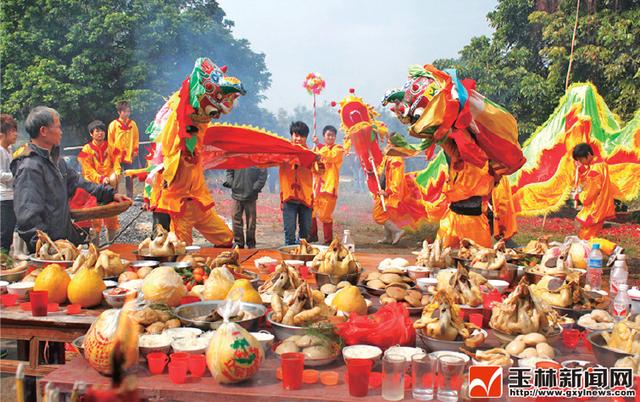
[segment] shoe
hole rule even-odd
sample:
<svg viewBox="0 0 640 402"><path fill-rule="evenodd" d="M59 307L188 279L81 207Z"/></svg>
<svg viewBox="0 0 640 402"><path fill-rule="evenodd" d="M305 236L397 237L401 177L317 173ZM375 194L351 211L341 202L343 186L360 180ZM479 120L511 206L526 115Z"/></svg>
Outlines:
<svg viewBox="0 0 640 402"><path fill-rule="evenodd" d="M389 231L390 235L390 242L392 245L396 245L404 235L405 234L404 230L403 230L389 220L387 220L384 224L386 229Z"/></svg>

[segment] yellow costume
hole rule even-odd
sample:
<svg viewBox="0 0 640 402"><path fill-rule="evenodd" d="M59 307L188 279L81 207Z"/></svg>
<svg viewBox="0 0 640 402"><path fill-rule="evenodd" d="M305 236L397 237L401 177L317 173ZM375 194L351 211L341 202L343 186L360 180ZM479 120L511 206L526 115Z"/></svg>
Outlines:
<svg viewBox="0 0 640 402"><path fill-rule="evenodd" d="M119 119L116 119L109 124L108 131L108 140L109 146L113 149L118 150L120 158L120 162L128 164L132 163L133 157L138 154L139 138L139 132L136 124L132 119L125 122Z"/></svg>
<svg viewBox="0 0 640 402"><path fill-rule="evenodd" d="M605 220L615 215L614 195L615 189L611 183L608 168L606 164L602 162L595 162L579 170L578 183L582 188L578 196L579 201L583 204L582 210L578 213L576 218L582 226L579 232L579 238L587 240L596 237L602 228Z"/></svg>
<svg viewBox="0 0 640 402"><path fill-rule="evenodd" d="M280 171L279 175L281 194L281 203L292 201L297 201L312 209L314 203L313 188L313 169L300 166L296 164L285 163L280 166Z"/></svg>
<svg viewBox="0 0 640 402"><path fill-rule="evenodd" d="M492 204L494 216L494 221L493 232L494 237L507 240L517 233L517 225L515 209L510 184L507 177L503 176L492 192Z"/></svg>
<svg viewBox="0 0 640 402"><path fill-rule="evenodd" d="M90 143L84 145L77 158L82 168L82 175L85 180L93 183L102 184L106 178L115 175L112 179L117 178L121 173L120 159L118 150L110 147L106 140L99 144L92 140ZM91 225L99 234L103 225L110 231L116 231L119 226L118 215L112 217L92 220Z"/></svg>
<svg viewBox="0 0 640 402"><path fill-rule="evenodd" d="M171 229L181 241L185 241L188 245L192 244L192 228L196 229L210 242L217 246L231 246L233 239L233 233L216 213L214 208L215 204L209 192L205 179L203 161L199 156L200 152L199 148L203 142L205 132L209 123L197 124L197 145L193 154L181 149L181 138L176 135L162 135L161 147L164 157L164 168L161 173L162 181L154 177L152 195L150 199L150 206L158 212L167 213L171 216ZM168 118L163 130L173 130L177 132L177 125L176 114L172 113ZM168 102L177 104L180 100L177 91Z"/></svg>
<svg viewBox="0 0 640 402"><path fill-rule="evenodd" d="M490 247L492 243L490 230L485 212L486 208L486 202L494 187L494 177L489 173L488 162L481 168L461 159L454 143L450 140L446 140L442 145L444 151L450 159L448 178L443 190L450 203L449 209L441 220L436 238L443 240L443 247L458 247L460 240L464 238L468 238L485 247ZM474 215L466 215L454 212L455 203L466 200L472 197L482 197L482 211Z"/></svg>
<svg viewBox="0 0 640 402"><path fill-rule="evenodd" d="M384 183L384 188L387 194L384 198L387 211L383 211L380 195L375 195L373 210L373 217L376 223L382 225L390 219L391 211L397 209L405 194L404 187L404 159L401 157L396 157L385 155L378 169L378 173L381 183Z"/></svg>
<svg viewBox="0 0 640 402"><path fill-rule="evenodd" d="M311 232L311 238L317 239L318 227L317 219L323 224L324 242L328 244L333 240L333 214L337 200L339 184L339 174L345 152L345 150L342 145L334 144L330 146L322 144L314 150L321 156L321 162L324 166L324 172L315 175L314 180L314 197L313 218Z"/></svg>

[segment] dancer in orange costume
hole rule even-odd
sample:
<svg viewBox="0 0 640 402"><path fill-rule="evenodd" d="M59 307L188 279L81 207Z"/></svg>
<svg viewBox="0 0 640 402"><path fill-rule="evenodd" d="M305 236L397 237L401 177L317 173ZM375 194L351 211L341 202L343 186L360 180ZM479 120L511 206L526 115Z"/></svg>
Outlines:
<svg viewBox="0 0 640 402"><path fill-rule="evenodd" d="M602 161L595 158L593 150L589 144L582 143L575 146L572 152L573 159L579 164L577 175L577 181L578 187L575 194L575 199L581 202L584 207L578 213L576 218L581 225L579 236L582 239L588 240L598 235L602 228L605 220L615 215L614 193L615 191L610 180L607 164Z"/></svg>
<svg viewBox="0 0 640 402"><path fill-rule="evenodd" d="M318 240L318 219L323 225L324 243L328 245L333 239L333 213L335 209L338 194L339 184L339 174L345 152L344 146L335 143L337 133L337 129L333 126L329 125L323 128L323 136L326 144L321 144L315 135L313 139L315 146L314 151L320 155L320 161L324 166L324 173L316 175L314 182L314 200L313 217L310 238L313 242Z"/></svg>

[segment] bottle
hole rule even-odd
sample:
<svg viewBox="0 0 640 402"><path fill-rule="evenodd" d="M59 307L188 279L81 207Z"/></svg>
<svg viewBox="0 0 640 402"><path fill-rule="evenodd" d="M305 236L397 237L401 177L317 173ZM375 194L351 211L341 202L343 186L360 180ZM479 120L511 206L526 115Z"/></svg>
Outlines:
<svg viewBox="0 0 640 402"><path fill-rule="evenodd" d="M344 230L343 234L343 238L342 242L344 246L345 247L352 253L356 252L355 251L355 244L349 230Z"/></svg>
<svg viewBox="0 0 640 402"><path fill-rule="evenodd" d="M615 298L615 296L618 292L619 286L622 284L627 284L628 277L628 273L625 260L616 260L613 268L611 272L610 281L610 290L609 294L610 298Z"/></svg>
<svg viewBox="0 0 640 402"><path fill-rule="evenodd" d="M600 245L596 243L592 245L592 249L589 255L588 259L587 282L591 288L591 290L601 290L602 274L602 270L603 256L600 250Z"/></svg>
<svg viewBox="0 0 640 402"><path fill-rule="evenodd" d="M620 321L624 319L630 312L631 300L628 295L627 291L629 287L625 284L621 284L617 295L614 300L613 307L613 316L615 320Z"/></svg>

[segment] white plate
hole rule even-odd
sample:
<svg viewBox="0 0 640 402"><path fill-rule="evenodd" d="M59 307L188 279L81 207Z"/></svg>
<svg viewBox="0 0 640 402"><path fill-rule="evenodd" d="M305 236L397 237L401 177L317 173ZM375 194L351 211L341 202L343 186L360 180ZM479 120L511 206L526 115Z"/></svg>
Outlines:
<svg viewBox="0 0 640 402"><path fill-rule="evenodd" d="M185 249L186 253L191 254L199 252L201 250L201 246L193 245L189 246L186 246Z"/></svg>

